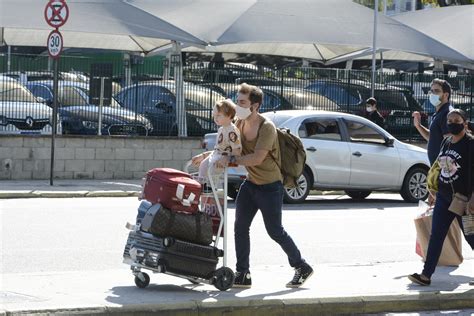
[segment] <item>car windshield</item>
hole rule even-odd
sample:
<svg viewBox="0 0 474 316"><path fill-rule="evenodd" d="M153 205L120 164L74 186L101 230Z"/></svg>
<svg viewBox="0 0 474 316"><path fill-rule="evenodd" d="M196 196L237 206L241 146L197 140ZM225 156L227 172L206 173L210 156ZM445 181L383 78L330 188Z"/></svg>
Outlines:
<svg viewBox="0 0 474 316"><path fill-rule="evenodd" d="M285 126L280 126L292 117L291 115L274 115L273 112L268 112L263 114L266 118L270 120L274 123L276 127L283 127Z"/></svg>
<svg viewBox="0 0 474 316"><path fill-rule="evenodd" d="M24 87L17 83L13 82L0 82L0 101L6 101L33 102L37 102L36 98Z"/></svg>

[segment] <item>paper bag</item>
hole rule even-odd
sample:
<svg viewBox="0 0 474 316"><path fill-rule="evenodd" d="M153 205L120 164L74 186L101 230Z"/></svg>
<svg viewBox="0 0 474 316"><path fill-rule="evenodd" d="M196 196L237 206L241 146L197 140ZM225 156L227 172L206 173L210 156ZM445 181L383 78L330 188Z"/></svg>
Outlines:
<svg viewBox="0 0 474 316"><path fill-rule="evenodd" d="M462 247L462 236L460 227L456 219L455 219L451 225L443 245L442 251L438 262L438 266L458 266L463 262ZM416 252L425 262L432 226L432 210L431 210L422 214L414 220L417 234L416 241Z"/></svg>

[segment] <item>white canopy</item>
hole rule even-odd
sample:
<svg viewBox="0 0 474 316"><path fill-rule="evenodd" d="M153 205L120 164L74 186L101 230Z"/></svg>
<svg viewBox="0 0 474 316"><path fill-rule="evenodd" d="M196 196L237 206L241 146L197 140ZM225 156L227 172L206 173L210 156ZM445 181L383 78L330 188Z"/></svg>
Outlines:
<svg viewBox="0 0 474 316"><path fill-rule="evenodd" d="M260 0L226 1L198 0L193 1L165 0L168 11L161 13L166 20L188 31L197 37L212 43L216 47L207 47L205 51L213 52L254 53L288 56L331 62L335 58L356 52L371 50L374 23L373 10L348 0ZM377 29L377 49L423 55L452 62L473 63L472 58L442 43L436 39L388 17L381 15L378 20ZM204 51L202 48L187 48L183 51Z"/></svg>
<svg viewBox="0 0 474 316"><path fill-rule="evenodd" d="M134 5L133 1L117 0L66 0L69 10L69 17L66 24L59 29L63 35L65 47L112 49L129 51L148 52L156 48L168 44L173 41L203 45L207 44L194 36L157 16L151 14ZM44 11L47 2L36 0L0 0L0 43L18 46L46 46L47 37L52 28L45 22ZM159 4L159 1L144 1L147 2Z"/></svg>
<svg viewBox="0 0 474 316"><path fill-rule="evenodd" d="M454 50L467 57L474 63L474 5L465 5L461 6L452 6L412 12L399 15L395 17L396 20L420 32L436 39L440 42L448 46Z"/></svg>

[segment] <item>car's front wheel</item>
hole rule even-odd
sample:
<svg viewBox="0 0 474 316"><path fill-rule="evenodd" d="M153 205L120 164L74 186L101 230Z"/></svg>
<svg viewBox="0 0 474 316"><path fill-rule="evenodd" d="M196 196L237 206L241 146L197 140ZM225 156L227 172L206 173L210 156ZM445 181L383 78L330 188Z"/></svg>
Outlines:
<svg viewBox="0 0 474 316"><path fill-rule="evenodd" d="M429 192L427 188L427 169L419 167L416 167L409 170L405 177L402 188L400 194L405 201L413 203L417 202L420 200L425 200L428 196Z"/></svg>
<svg viewBox="0 0 474 316"><path fill-rule="evenodd" d="M294 188L285 188L284 193L284 202L292 204L295 204L303 202L309 194L311 187L310 178L307 172L305 170L297 181L297 186Z"/></svg>

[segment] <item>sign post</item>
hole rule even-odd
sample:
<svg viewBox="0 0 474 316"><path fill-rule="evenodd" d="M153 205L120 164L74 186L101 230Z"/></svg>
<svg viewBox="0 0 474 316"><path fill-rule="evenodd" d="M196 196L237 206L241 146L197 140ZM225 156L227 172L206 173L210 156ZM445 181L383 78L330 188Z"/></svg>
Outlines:
<svg viewBox="0 0 474 316"><path fill-rule="evenodd" d="M53 115L52 126L51 149L50 181L50 185L53 185L55 146L55 136L57 132L57 120L58 98L58 76L59 68L58 61L63 48L63 37L59 31L59 27L63 26L66 22L69 16L69 10L65 0L50 0L46 5L44 12L44 17L47 24L54 28L50 33L47 40L48 55L53 59L54 82L53 80Z"/></svg>

